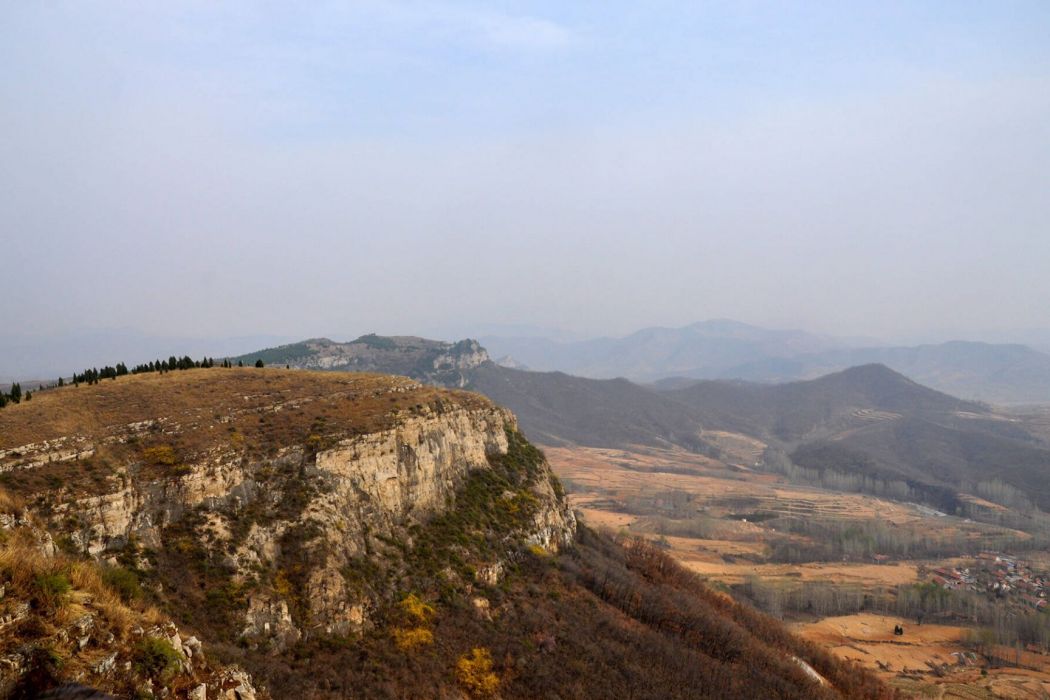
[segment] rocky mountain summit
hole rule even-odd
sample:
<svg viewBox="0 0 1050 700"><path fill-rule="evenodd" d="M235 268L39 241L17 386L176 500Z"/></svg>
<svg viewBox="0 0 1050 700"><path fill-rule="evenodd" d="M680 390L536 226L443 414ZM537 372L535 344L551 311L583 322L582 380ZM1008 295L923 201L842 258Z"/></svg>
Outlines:
<svg viewBox="0 0 1050 700"><path fill-rule="evenodd" d="M408 376L428 383L462 388L467 382L464 373L489 361L489 354L476 340L466 339L453 343L432 340L411 336L380 336L369 334L347 343L340 343L324 338L312 339L297 343L271 348L233 359L250 365L261 359L266 365L285 365L291 368L323 370L378 372Z"/></svg>
<svg viewBox="0 0 1050 700"><path fill-rule="evenodd" d="M475 578L496 585L507 562L504 538L552 552L573 539L575 523L542 459L519 435L512 415L476 395L436 390L405 378L243 369L226 371L221 378L202 372L139 378L44 394L25 413L7 412L0 433L0 483L29 503L26 509L61 537L62 548L114 567L125 565L178 614L196 627L251 648L280 650L309 636L358 633L416 563L453 544L435 541L426 526L450 510L460 489L499 487L499 503L508 511L501 530L477 534L485 547L456 546L460 569L433 571L444 583L469 585Z"/></svg>

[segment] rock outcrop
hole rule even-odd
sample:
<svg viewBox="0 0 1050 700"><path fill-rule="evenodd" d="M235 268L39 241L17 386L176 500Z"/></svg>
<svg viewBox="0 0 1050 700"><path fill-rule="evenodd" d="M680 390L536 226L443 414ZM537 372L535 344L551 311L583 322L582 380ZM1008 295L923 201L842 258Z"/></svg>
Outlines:
<svg viewBox="0 0 1050 700"><path fill-rule="evenodd" d="M106 582L106 568L56 552L47 533L43 532L25 512L4 522L0 537L0 697L36 697L43 691L60 685L69 691L63 697L130 697L207 698L253 700L260 696L247 672L209 659L197 637L183 632L171 621L159 619L157 611L137 608Z"/></svg>
<svg viewBox="0 0 1050 700"><path fill-rule="evenodd" d="M89 452L110 470L85 484L71 482L56 490L35 493L32 509L62 533L65 546L114 565L119 562L156 577L156 584L178 594L171 580L187 569L202 571L205 603L217 597L235 611L233 639L277 649L317 634L346 634L364 627L386 593L377 581L361 579L361 569L393 579L412 576L413 550L431 522L457 507L458 495L475 473L491 472L521 439L513 416L478 396L438 390L405 379L364 376L245 370L207 370L234 378L234 388L172 385L178 391L228 391L226 412L167 411L161 396L147 411L119 424L22 445L1 445L0 470L26 481L34 472L94 465L82 456ZM511 523L515 546L537 545L554 552L572 539L576 523L541 455L527 478L504 489L518 519ZM458 553L494 582L514 546ZM316 387L289 401L281 386L312 381ZM261 376L280 376L278 386L255 387ZM129 387L150 380L137 378L122 380Z"/></svg>
<svg viewBox="0 0 1050 700"><path fill-rule="evenodd" d="M299 369L378 372L402 375L433 384L456 387L465 387L466 379L463 373L475 368L490 360L488 353L476 340L467 339L452 343L409 336L385 336L367 335L347 343L336 342L326 338L311 339L298 343L263 350L236 359L249 365L260 359L267 363L286 366Z"/></svg>

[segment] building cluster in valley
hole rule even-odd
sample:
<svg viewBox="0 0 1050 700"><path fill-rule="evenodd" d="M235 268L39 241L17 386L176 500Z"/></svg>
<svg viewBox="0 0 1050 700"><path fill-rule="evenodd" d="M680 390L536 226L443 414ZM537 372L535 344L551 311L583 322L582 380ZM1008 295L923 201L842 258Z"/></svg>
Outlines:
<svg viewBox="0 0 1050 700"><path fill-rule="evenodd" d="M951 590L964 590L1013 598L1037 610L1047 610L1050 589L1050 573L1033 569L1030 563L1010 556L993 552L981 552L971 566L962 568L947 566L935 568L930 571L930 581L943 588Z"/></svg>

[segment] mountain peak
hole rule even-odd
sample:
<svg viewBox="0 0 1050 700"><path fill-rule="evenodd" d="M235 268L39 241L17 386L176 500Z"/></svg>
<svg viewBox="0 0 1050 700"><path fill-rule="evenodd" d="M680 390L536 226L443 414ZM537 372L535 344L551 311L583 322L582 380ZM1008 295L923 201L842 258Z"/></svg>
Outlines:
<svg viewBox="0 0 1050 700"><path fill-rule="evenodd" d="M488 353L476 340L466 339L453 343L412 336L381 336L370 332L346 343L332 341L326 338L314 339L263 350L236 358L250 365L260 359L266 364L284 365L294 369L312 369L379 372L403 375L434 384L462 386L466 383L461 373L491 360Z"/></svg>

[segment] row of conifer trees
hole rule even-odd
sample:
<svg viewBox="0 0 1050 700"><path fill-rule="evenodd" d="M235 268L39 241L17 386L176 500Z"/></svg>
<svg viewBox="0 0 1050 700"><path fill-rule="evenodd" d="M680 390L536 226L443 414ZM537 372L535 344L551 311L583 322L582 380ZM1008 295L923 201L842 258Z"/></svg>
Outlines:
<svg viewBox="0 0 1050 700"><path fill-rule="evenodd" d="M166 360L157 360L137 365L130 369L122 361L113 366L105 366L101 368L89 368L72 374L71 382L76 386L80 384L97 384L104 379L113 379L130 374L138 374L155 372L164 373L177 370L208 368L218 366L231 369L234 365L230 359L222 359L217 366L215 358L205 357L200 360L193 360L190 356L177 357L173 355ZM23 393L21 385L14 382L7 393L0 392L0 409L11 403L19 403L24 400L31 400L33 394L28 390ZM66 380L60 376L55 384L48 386L38 386L38 390L65 386ZM253 366L260 368L265 365L260 358ZM236 367L244 367L243 361L237 360Z"/></svg>
<svg viewBox="0 0 1050 700"><path fill-rule="evenodd" d="M19 403L23 400L29 401L32 397L32 393L27 390L23 393L20 383L13 383L7 393L0 391L0 409L11 403Z"/></svg>

